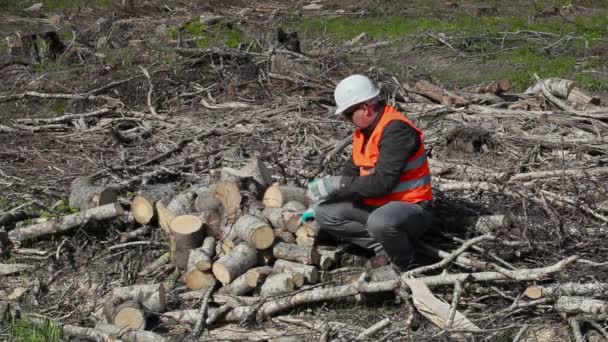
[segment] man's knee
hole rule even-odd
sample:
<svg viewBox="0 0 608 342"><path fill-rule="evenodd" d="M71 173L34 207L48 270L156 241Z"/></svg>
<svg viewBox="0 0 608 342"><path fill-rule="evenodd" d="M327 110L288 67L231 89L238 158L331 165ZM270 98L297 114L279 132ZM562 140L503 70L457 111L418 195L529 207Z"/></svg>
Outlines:
<svg viewBox="0 0 608 342"><path fill-rule="evenodd" d="M397 202L392 202L374 211L370 216L367 223L367 228L372 236L380 238L385 235L390 234L390 231L403 231L408 233L412 237L417 237L427 229L431 223L431 218L429 213L417 205Z"/></svg>
<svg viewBox="0 0 608 342"><path fill-rule="evenodd" d="M315 220L319 226L324 227L329 227L337 225L342 223L347 219L348 209L344 204L340 203L331 203L329 204L322 204L318 205L315 209Z"/></svg>

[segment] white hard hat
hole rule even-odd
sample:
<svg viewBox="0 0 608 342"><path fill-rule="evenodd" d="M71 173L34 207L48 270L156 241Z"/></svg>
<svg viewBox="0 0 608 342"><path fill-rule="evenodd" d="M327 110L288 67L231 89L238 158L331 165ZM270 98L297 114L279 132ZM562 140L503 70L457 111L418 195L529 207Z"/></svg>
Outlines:
<svg viewBox="0 0 608 342"><path fill-rule="evenodd" d="M334 92L334 97L337 107L335 114L339 115L347 109L357 104L365 102L378 96L380 92L375 83L367 77L362 75L351 75L340 82L337 86Z"/></svg>

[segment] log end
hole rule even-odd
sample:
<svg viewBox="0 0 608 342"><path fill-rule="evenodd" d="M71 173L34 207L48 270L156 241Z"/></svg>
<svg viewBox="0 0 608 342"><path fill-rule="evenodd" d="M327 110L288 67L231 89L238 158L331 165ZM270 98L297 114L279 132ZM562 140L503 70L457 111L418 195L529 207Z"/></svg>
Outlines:
<svg viewBox="0 0 608 342"><path fill-rule="evenodd" d="M281 191L279 187L277 186L270 186L265 192L263 200L263 204L267 207L270 207L281 208L283 204L283 196Z"/></svg>
<svg viewBox="0 0 608 342"><path fill-rule="evenodd" d="M117 307L114 313L113 324L117 326L122 328L126 328L136 330L144 330L146 325L146 320L144 312L138 306L131 303L126 303Z"/></svg>
<svg viewBox="0 0 608 342"><path fill-rule="evenodd" d="M197 290L201 289L208 288L214 285L216 281L214 275L210 272L206 271L202 271L195 269L187 273L185 279L186 284L189 289L193 290Z"/></svg>
<svg viewBox="0 0 608 342"><path fill-rule="evenodd" d="M203 221L198 216L194 215L179 215L172 219L169 226L171 231L176 233L185 235L193 233L199 231L203 226Z"/></svg>
<svg viewBox="0 0 608 342"><path fill-rule="evenodd" d="M154 204L148 199L144 196L136 195L131 202L131 208L133 216L136 222L143 224L147 224L151 222L155 215Z"/></svg>
<svg viewBox="0 0 608 342"><path fill-rule="evenodd" d="M529 298L532 299L539 299L543 297L543 293L541 288L536 286L530 286L524 291L524 295Z"/></svg>
<svg viewBox="0 0 608 342"><path fill-rule="evenodd" d="M275 238L275 234L271 227L265 226L266 227L261 227L257 229L252 233L251 237L251 241L255 248L259 250L263 250L268 248L273 245Z"/></svg>
<svg viewBox="0 0 608 342"><path fill-rule="evenodd" d="M223 265L219 263L214 263L212 267L212 272L215 277L219 281L224 285L225 285L229 284L232 280L229 272L224 265Z"/></svg>

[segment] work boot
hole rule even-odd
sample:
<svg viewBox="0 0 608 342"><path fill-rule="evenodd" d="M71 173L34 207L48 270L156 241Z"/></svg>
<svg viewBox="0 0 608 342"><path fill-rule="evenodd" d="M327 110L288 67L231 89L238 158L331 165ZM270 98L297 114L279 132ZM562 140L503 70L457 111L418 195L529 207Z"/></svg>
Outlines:
<svg viewBox="0 0 608 342"><path fill-rule="evenodd" d="M365 267L366 270L370 270L379 268L390 264L390 260L388 256L382 255L378 255L371 258L366 262Z"/></svg>

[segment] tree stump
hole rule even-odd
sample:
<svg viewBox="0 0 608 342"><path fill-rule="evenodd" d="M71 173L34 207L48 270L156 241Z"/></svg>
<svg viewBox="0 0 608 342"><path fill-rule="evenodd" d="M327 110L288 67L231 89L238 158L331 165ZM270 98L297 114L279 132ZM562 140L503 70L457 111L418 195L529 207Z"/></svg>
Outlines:
<svg viewBox="0 0 608 342"><path fill-rule="evenodd" d="M203 231L204 223L198 216L192 215L180 215L173 219L170 224L170 241L171 261L178 269L186 269L190 250L200 247L203 241Z"/></svg>

